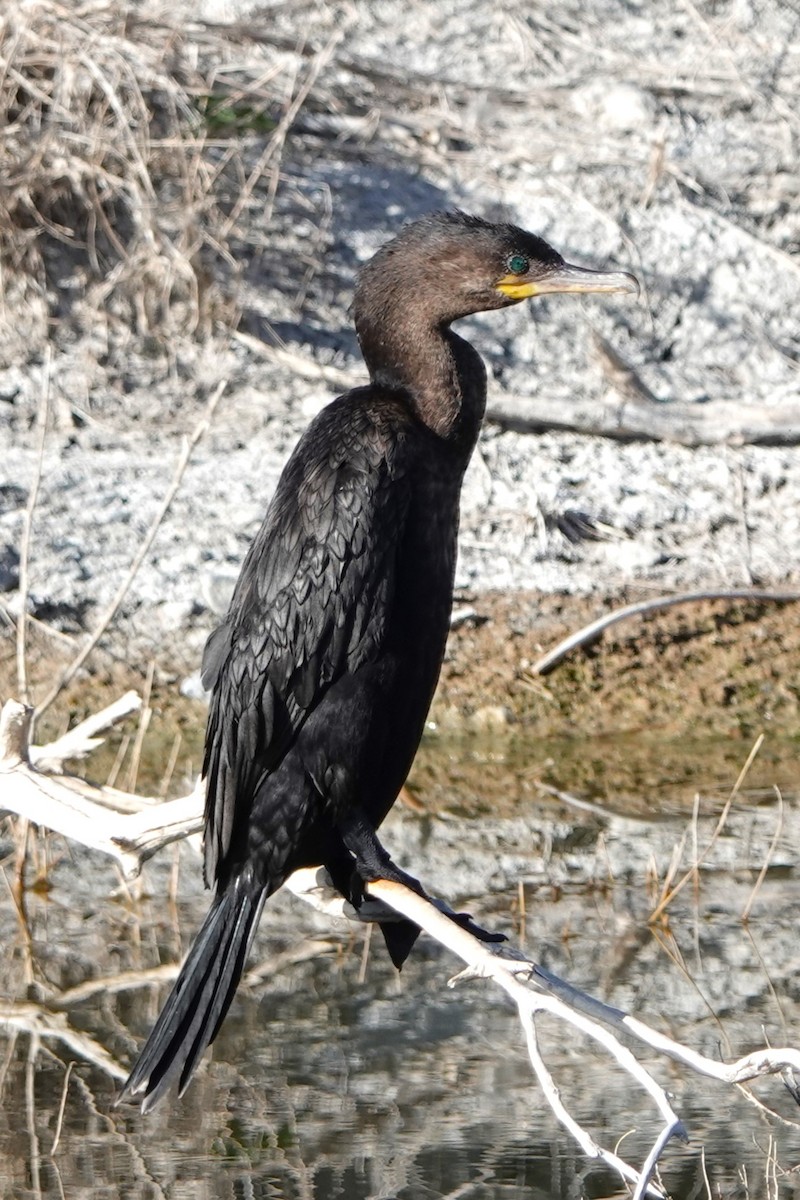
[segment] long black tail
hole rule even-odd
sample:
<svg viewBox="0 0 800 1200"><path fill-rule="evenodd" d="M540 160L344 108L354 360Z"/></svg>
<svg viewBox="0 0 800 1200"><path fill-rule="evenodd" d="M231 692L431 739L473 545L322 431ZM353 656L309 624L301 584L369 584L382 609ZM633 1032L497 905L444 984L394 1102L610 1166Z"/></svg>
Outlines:
<svg viewBox="0 0 800 1200"><path fill-rule="evenodd" d="M265 890L254 884L249 869L231 880L226 890L217 896L192 946L166 1003L120 1095L120 1100L144 1092L141 1111L146 1112L158 1102L179 1075L179 1094L183 1094L205 1049L214 1039L227 1012L241 976L266 895Z"/></svg>

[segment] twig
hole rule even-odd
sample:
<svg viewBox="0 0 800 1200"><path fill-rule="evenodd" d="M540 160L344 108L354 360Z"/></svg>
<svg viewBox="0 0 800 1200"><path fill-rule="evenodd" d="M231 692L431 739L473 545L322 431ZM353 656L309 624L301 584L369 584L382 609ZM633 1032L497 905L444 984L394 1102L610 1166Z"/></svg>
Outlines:
<svg viewBox="0 0 800 1200"><path fill-rule="evenodd" d="M531 782L539 791L556 799L565 804L608 820L610 814L609 810L599 805L573 795L546 783L535 777ZM649 817L641 817L631 816L626 819L636 821L649 822Z"/></svg>
<svg viewBox="0 0 800 1200"><path fill-rule="evenodd" d="M751 911L757 895L762 885L782 832L783 826L784 811L783 796L776 784L774 789L778 800L778 818L774 834L755 883L741 916L741 920L746 924L749 920Z"/></svg>
<svg viewBox="0 0 800 1200"><path fill-rule="evenodd" d="M665 610L683 604L707 601L751 601L761 603L788 603L800 601L800 592L791 590L739 588L735 589L715 589L696 591L642 601L613 610L568 636L534 663L529 670L531 674L546 675L562 662L572 651L596 640L605 630L622 621L632 617Z"/></svg>
<svg viewBox="0 0 800 1200"><path fill-rule="evenodd" d="M142 703L140 696L135 691L130 690L113 703L74 726L55 741L41 746L30 745L29 754L31 762L43 769L52 770L67 760L83 757L101 745L104 739L94 736L140 708Z"/></svg>
<svg viewBox="0 0 800 1200"><path fill-rule="evenodd" d="M699 858L669 891L664 893L648 919L650 924L655 923L687 883L695 877L698 866L705 861L716 843L729 815L730 810L759 751L764 740L764 735L760 734L753 745L721 812L714 830Z"/></svg>
<svg viewBox="0 0 800 1200"><path fill-rule="evenodd" d="M26 656L27 613L29 581L29 561L33 518L38 498L42 475L49 409L52 350L48 343L44 363L43 385L37 417L39 429L39 442L35 472L24 514L20 550L19 577L19 609L16 628L16 645L17 679L19 693L24 703L29 701Z"/></svg>
<svg viewBox="0 0 800 1200"><path fill-rule="evenodd" d="M36 707L35 716L39 717L55 700L63 689L74 677L98 643L117 613L154 540L159 528L177 493L194 448L208 430L218 403L227 384L225 380L218 384L207 405L206 412L184 445L168 490L124 578L111 602L102 614L92 635L79 653L62 673L48 694Z"/></svg>

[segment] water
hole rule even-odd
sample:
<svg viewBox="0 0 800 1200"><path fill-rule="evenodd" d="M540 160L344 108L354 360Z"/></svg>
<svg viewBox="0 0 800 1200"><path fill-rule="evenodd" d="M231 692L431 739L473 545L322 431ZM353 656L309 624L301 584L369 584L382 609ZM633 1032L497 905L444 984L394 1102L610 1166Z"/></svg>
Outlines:
<svg viewBox="0 0 800 1200"><path fill-rule="evenodd" d="M25 899L29 952L7 890L0 904L0 930L5 958L0 1015L0 1180L3 1195L18 1197L280 1197L289 1200L424 1200L430 1198L604 1197L621 1191L617 1175L586 1160L553 1118L531 1074L518 1021L506 998L483 983L444 987L456 964L424 937L400 977L392 970L377 933L365 954L363 930L332 926L290 897L270 902L255 950L252 971L207 1062L185 1096L143 1119L132 1105L113 1108L118 1082L150 1027L167 988L146 973L179 957L204 912L197 857L188 846L150 866L140 889L121 889L112 866L52 838L39 840ZM385 841L436 891L469 906L478 919L519 939L545 966L711 1056L731 1058L763 1044L800 1043L796 861L800 808L794 798L742 795L703 866L669 907L666 922L651 930L646 921L684 835L683 869L712 836L720 798L705 801L696 825L687 817L693 798L664 812L642 801L624 815L572 810L523 790L517 772L505 788L515 798L499 815L441 816L397 810L386 827ZM640 1050L690 1130L691 1145L671 1144L664 1156L664 1181L676 1197L715 1196L791 1196L800 1190L798 1107L778 1080L761 1080L754 1090L779 1116L767 1116L742 1094ZM541 1031L548 1064L572 1113L599 1140L640 1164L660 1126L650 1102L598 1048L548 1020ZM449 748L436 778L464 780L477 753ZM748 925L740 919L766 862ZM502 755L484 753L499 769L493 780L502 791ZM91 994L67 990L98 979ZM176 903L165 900L177 876Z"/></svg>

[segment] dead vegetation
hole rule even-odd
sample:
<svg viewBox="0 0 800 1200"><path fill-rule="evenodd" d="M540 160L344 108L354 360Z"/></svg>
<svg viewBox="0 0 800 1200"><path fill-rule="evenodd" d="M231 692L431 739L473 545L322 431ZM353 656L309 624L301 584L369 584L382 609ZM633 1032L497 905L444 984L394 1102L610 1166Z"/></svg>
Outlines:
<svg viewBox="0 0 800 1200"><path fill-rule="evenodd" d="M371 71L345 59L333 85L322 76L343 36L342 22L316 49L303 40L265 34L264 26L193 24L190 30L131 3L69 5L46 0L23 5L6 0L0 3L0 260L0 359L10 363L37 353L50 338L65 344L82 335L96 357L105 357L119 341L150 339L163 350L174 337L207 337L219 327L228 333L238 322L238 287L245 258L257 257L280 239L270 225L279 189L292 193L292 178L283 161L289 132L313 139L351 138L362 144L374 134L377 114L371 112L368 82L364 99L344 106L342 69L368 79ZM324 237L327 200L316 205L294 191L295 236L307 221ZM397 112L390 121L394 143L409 145L419 132L418 122ZM407 105L414 88L388 74L386 97L402 92ZM410 107L429 107L429 90ZM426 121L435 128L438 114L430 110Z"/></svg>
<svg viewBox="0 0 800 1200"><path fill-rule="evenodd" d="M109 324L130 322L140 333L158 332L165 337L172 328L197 328L204 317L201 258L213 239L215 197L196 99L204 85L201 71L191 68L179 41L157 25L137 21L123 8L72 7L46 1L32 5L5 4L0 29L3 81L0 97L4 160L0 196L6 325L13 324L19 336L41 342L55 319L84 332L102 313Z"/></svg>
<svg viewBox="0 0 800 1200"><path fill-rule="evenodd" d="M282 147L290 124L314 84L325 58L317 58L303 75L292 63L277 61L258 79L244 82L229 62L235 41L208 27L190 41L179 27L143 14L132 3L71 5L39 0L30 4L4 3L0 9L0 248L2 270L4 359L23 349L28 354L51 337L92 335L94 354L103 354L103 344L132 334L165 345L172 336L207 336L218 322L230 327L236 320L237 249L262 239L264 189L274 197L280 177Z"/></svg>

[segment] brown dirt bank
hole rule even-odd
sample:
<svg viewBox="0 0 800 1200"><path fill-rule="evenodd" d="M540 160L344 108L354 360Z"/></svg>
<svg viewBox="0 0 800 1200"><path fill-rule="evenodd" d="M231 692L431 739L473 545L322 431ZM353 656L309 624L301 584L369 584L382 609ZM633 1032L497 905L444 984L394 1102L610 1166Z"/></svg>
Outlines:
<svg viewBox="0 0 800 1200"><path fill-rule="evenodd" d="M453 631L432 715L441 745L462 747L456 757L477 759L471 804L501 804L511 776L518 782L518 798L539 793L535 779L624 811L650 815L690 807L696 790L708 796L727 795L758 734L765 733L764 743L747 782L753 796L776 785L787 791L796 789L800 728L800 615L797 604L698 602L617 624L590 647L574 652L546 678L531 674L531 664L563 637L619 605L643 598L629 594L604 603L573 597L486 594L467 598L478 616ZM425 779L423 755L411 780ZM498 791L491 785L499 762ZM470 735L478 751L467 750Z"/></svg>
<svg viewBox="0 0 800 1200"><path fill-rule="evenodd" d="M777 785L787 794L796 790L800 732L800 615L797 604L708 602L687 604L652 616L633 618L610 629L591 647L576 651L545 679L531 674L531 663L563 637L608 610L641 596L620 596L606 602L570 596L483 593L459 595L455 606L476 613L452 631L427 736L411 776L411 794L423 808L463 812L514 811L520 804L543 803L538 781L618 810L650 816L691 807L695 791L716 802L730 790L758 734L766 737L746 784L753 799ZM158 661L151 699L153 713L141 750L137 781L142 788L162 787L168 761L175 760L168 791L185 789L200 763L205 706L179 695L180 665ZM41 741L133 686L142 688L146 666L98 661L92 672L75 684L43 723ZM89 764L89 774L102 780L113 768L118 781L130 787L136 728L133 718ZM39 635L30 663L34 692L53 677L53 643ZM5 695L13 693L13 653L5 654L0 679Z"/></svg>
<svg viewBox="0 0 800 1200"><path fill-rule="evenodd" d="M596 736L661 728L681 737L697 730L697 721L727 736L753 736L764 727L800 734L800 610L797 603L704 601L680 605L661 613L627 619L607 631L592 646L574 652L547 677L536 677L530 669L535 660L565 636L619 606L643 599L632 594L601 602L594 598L489 593L459 597L455 607L473 608L476 615L452 631L435 705L439 721L481 720L481 710L495 705L507 710L507 717L546 737L557 731Z"/></svg>

